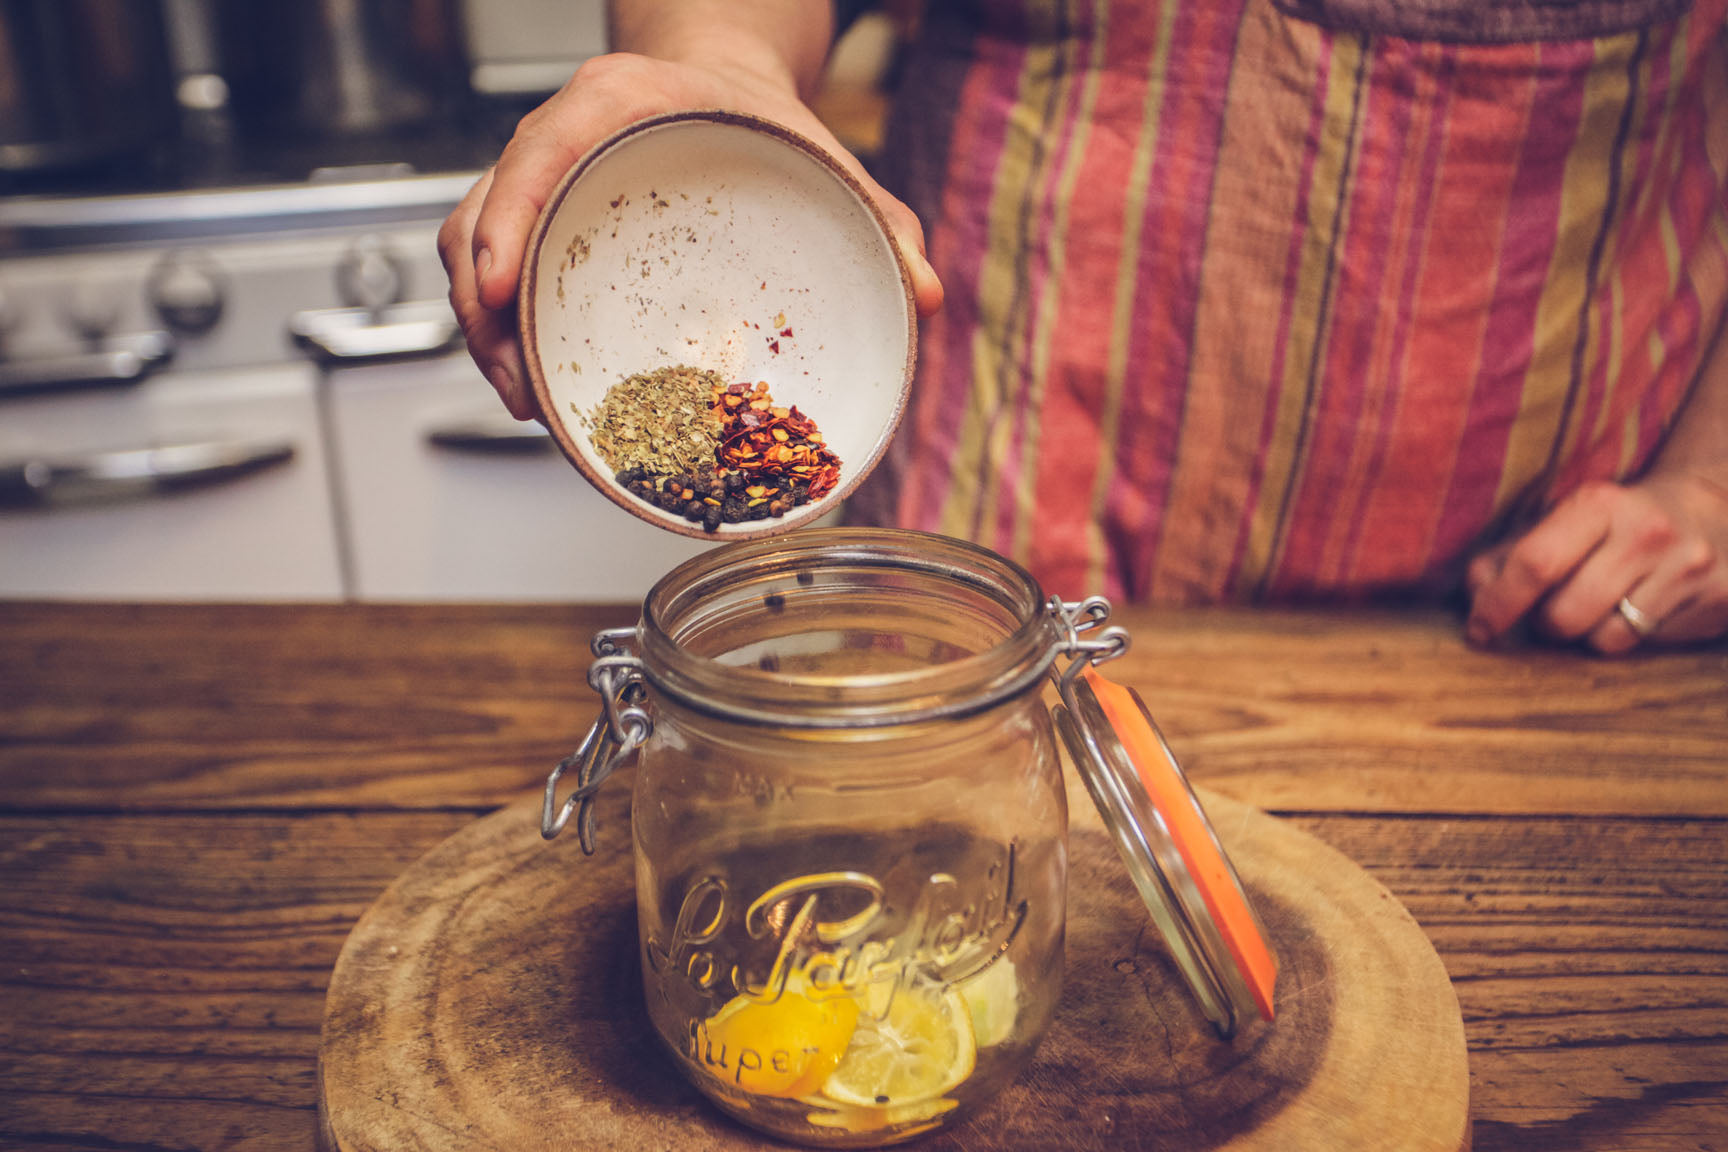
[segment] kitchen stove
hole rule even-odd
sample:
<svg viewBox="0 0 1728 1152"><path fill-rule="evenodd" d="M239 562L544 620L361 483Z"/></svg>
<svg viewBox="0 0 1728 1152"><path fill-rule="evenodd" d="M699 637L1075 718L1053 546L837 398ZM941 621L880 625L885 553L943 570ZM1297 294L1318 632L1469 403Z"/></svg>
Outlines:
<svg viewBox="0 0 1728 1152"><path fill-rule="evenodd" d="M537 425L512 422L464 353L435 249L436 228L477 176L473 167L423 175L400 163L316 171L311 179L0 198L0 596L104 599L639 600L651 580L704 545L635 522L587 487Z"/></svg>

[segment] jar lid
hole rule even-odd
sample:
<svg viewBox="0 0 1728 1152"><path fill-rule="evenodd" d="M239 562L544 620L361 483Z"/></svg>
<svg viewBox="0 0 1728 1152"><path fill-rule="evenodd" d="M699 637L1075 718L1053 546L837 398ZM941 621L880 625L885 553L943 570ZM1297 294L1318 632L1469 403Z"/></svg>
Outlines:
<svg viewBox="0 0 1728 1152"><path fill-rule="evenodd" d="M1193 994L1219 1034L1228 1038L1252 1013L1271 1021L1278 963L1238 877L1176 759L1136 691L1114 683L1090 667L1064 687L1065 706L1056 706L1056 723L1150 913Z"/></svg>

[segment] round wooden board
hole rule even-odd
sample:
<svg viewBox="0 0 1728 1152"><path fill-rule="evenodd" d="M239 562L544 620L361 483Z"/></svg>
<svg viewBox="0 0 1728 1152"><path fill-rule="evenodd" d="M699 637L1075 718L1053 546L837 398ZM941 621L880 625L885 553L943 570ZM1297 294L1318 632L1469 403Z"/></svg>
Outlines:
<svg viewBox="0 0 1728 1152"><path fill-rule="evenodd" d="M1302 831L1216 794L1201 798L1280 955L1276 1020L1220 1042L1194 1006L1089 803L1073 801L1066 983L1057 1017L1027 1072L995 1102L963 1124L917 1141L920 1150L1172 1149L1283 1152L1460 1152L1469 1146L1467 1051L1455 993L1425 934L1392 895L1345 857ZM320 1051L320 1128L324 1152L610 1149L626 1152L783 1148L724 1117L684 1082L652 1033L641 1000L625 778L610 785L601 806L601 851L584 859L571 833L548 845L538 834L538 796L481 819L425 856L382 895L357 924L338 959L329 990Z"/></svg>

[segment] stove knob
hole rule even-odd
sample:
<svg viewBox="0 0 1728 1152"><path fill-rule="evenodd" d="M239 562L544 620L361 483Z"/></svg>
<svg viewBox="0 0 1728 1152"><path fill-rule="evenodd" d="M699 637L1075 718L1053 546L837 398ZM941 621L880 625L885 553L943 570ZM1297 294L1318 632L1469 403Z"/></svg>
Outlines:
<svg viewBox="0 0 1728 1152"><path fill-rule="evenodd" d="M377 313L405 299L407 284L407 267L382 236L369 235L360 238L350 248L337 270L338 288L346 305Z"/></svg>
<svg viewBox="0 0 1728 1152"><path fill-rule="evenodd" d="M79 284L72 289L64 304L63 319L65 325L91 345L98 345L114 332L119 323L122 307L119 290L111 285Z"/></svg>
<svg viewBox="0 0 1728 1152"><path fill-rule="evenodd" d="M221 269L206 253L196 250L169 251L152 268L146 283L147 298L163 322L179 332L196 335L209 332L218 322L223 312L227 293L227 281Z"/></svg>

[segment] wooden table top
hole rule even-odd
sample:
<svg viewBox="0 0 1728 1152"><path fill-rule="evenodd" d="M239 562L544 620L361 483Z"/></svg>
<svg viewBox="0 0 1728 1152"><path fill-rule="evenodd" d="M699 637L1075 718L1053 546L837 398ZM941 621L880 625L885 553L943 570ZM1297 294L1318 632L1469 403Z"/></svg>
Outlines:
<svg viewBox="0 0 1728 1152"><path fill-rule="evenodd" d="M548 768L580 738L597 706L583 678L594 631L634 620L633 607L48 605L0 603L0 1148L28 1149L310 1149L317 1128L315 1063L327 977L356 918L416 858L484 814L539 790ZM1195 782L1289 820L1349 855L1404 903L1431 938L1457 989L1468 1037L1476 1150L1728 1149L1728 648L1606 659L1538 646L1485 654L1463 646L1456 619L1438 612L1117 611L1135 643L1111 675L1140 689Z"/></svg>

